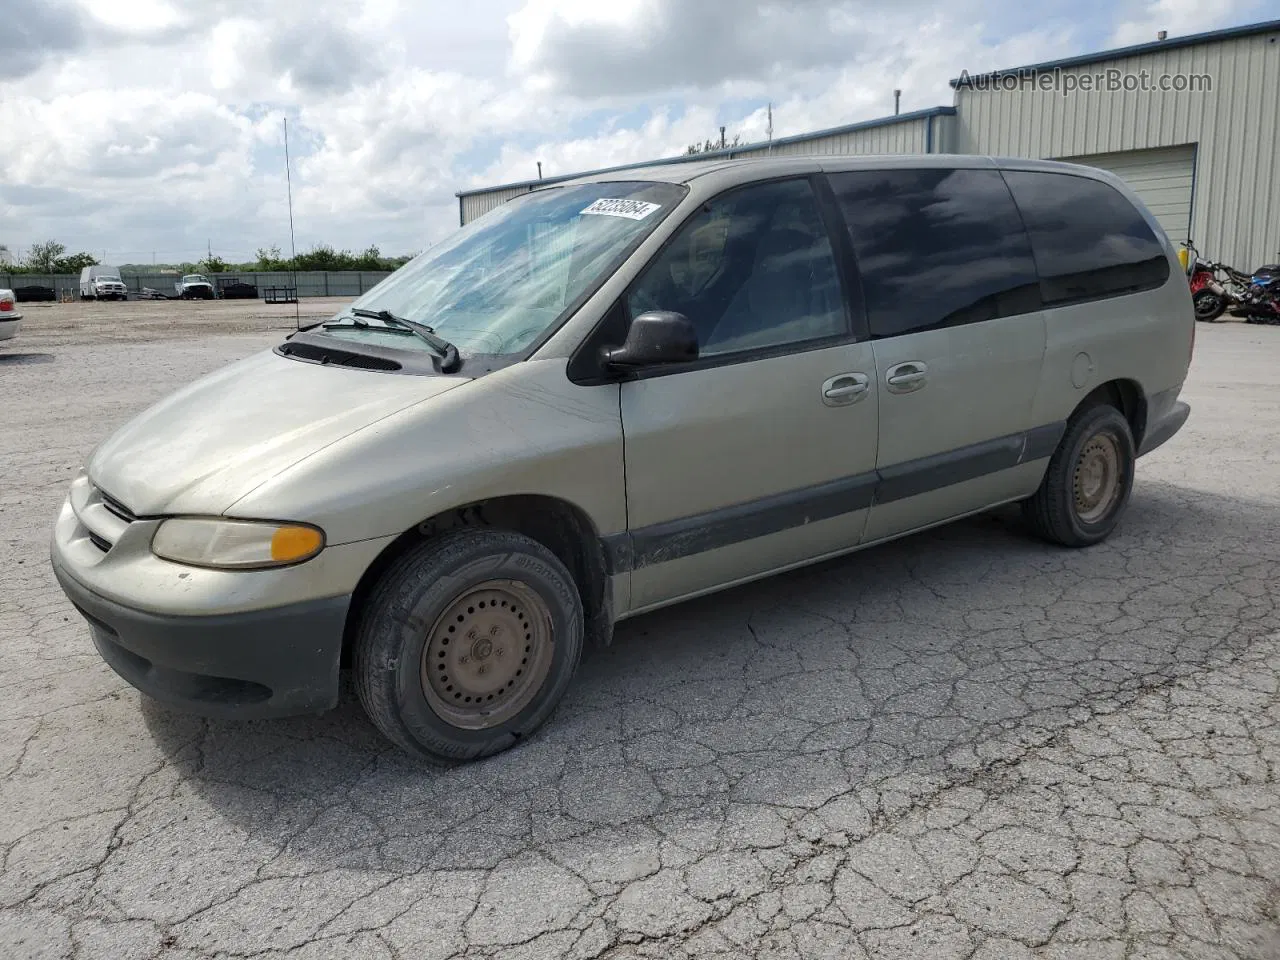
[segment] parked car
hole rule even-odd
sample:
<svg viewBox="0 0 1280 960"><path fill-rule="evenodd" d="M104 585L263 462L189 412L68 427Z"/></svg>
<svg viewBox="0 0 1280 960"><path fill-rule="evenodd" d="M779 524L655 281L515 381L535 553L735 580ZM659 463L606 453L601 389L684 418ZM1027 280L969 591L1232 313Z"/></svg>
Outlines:
<svg viewBox="0 0 1280 960"><path fill-rule="evenodd" d="M57 298L56 290L52 287L41 285L25 285L14 288L15 299L19 302L55 302Z"/></svg>
<svg viewBox="0 0 1280 960"><path fill-rule="evenodd" d="M123 300L127 299L127 288L122 279L117 267L102 265L92 265L82 268L79 284L79 292L81 300L97 299L102 300L108 299Z"/></svg>
<svg viewBox="0 0 1280 960"><path fill-rule="evenodd" d="M15 338L21 329L22 315L17 309L14 291L7 289L0 289L0 341L6 341Z"/></svg>
<svg viewBox="0 0 1280 960"><path fill-rule="evenodd" d="M220 277L217 281L217 294L220 299L258 299L258 289L255 284L243 281L236 277Z"/></svg>
<svg viewBox="0 0 1280 960"><path fill-rule="evenodd" d="M1114 531L1131 496L1136 460L1174 436L1190 412L1180 399L1196 328L1188 286L1168 237L1123 182L1101 170L1055 163L964 157L866 157L702 162L629 171L625 179L573 181L542 188L503 205L429 250L334 316L164 399L99 445L56 519L52 567L110 666L149 696L208 716L267 717L326 710L338 701L340 665L350 660L362 705L389 739L434 762L490 755L522 741L547 720L571 682L585 642L608 643L615 620L906 535L1001 504L1019 502L1032 531L1068 548L1097 544Z"/></svg>
<svg viewBox="0 0 1280 960"><path fill-rule="evenodd" d="M180 299L215 299L215 294L213 285L207 277L197 274L183 275L175 285L175 292Z"/></svg>

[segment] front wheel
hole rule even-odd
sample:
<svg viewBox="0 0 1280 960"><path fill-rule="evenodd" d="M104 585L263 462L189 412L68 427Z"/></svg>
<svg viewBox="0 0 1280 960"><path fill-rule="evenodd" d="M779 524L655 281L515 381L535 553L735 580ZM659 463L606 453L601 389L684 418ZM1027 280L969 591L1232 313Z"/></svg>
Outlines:
<svg viewBox="0 0 1280 960"><path fill-rule="evenodd" d="M1219 318L1225 311L1227 306L1225 297L1211 290L1200 290L1193 296L1193 303L1196 319L1202 321L1211 322Z"/></svg>
<svg viewBox="0 0 1280 960"><path fill-rule="evenodd" d="M1069 547L1090 546L1107 538L1117 525L1131 494L1136 456L1134 439L1128 421L1114 406L1100 405L1076 414L1069 423L1061 442L1051 458L1040 488L1023 506L1024 517L1034 532L1045 539Z"/></svg>
<svg viewBox="0 0 1280 960"><path fill-rule="evenodd" d="M571 682L581 657L584 631L581 599L571 574L553 553L537 541L513 532L466 528L428 540L401 557L372 592L362 613L354 650L355 682L362 704L376 726L399 746L432 762L451 763L503 752L535 731L550 717Z"/></svg>

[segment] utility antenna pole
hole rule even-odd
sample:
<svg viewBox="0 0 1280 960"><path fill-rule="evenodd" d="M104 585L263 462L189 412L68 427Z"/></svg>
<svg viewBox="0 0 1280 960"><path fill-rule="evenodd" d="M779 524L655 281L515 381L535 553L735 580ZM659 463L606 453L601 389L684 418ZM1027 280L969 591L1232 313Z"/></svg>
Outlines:
<svg viewBox="0 0 1280 960"><path fill-rule="evenodd" d="M291 190L291 172L288 146L287 117L283 117L283 122L288 204L291 245L291 261L293 288L295 303L295 330L300 329L300 309L296 279L296 243L294 231Z"/></svg>
<svg viewBox="0 0 1280 960"><path fill-rule="evenodd" d="M894 114L895 116L899 115L900 109L900 105L901 89L894 89Z"/></svg>
<svg viewBox="0 0 1280 960"><path fill-rule="evenodd" d="M720 148L725 150L726 146L726 127L721 125L720 130Z"/></svg>
<svg viewBox="0 0 1280 960"><path fill-rule="evenodd" d="M542 166L542 161L537 161L538 180L543 180Z"/></svg>
<svg viewBox="0 0 1280 960"><path fill-rule="evenodd" d="M771 155L771 148L773 137L773 118L772 103L769 102L767 110L767 141L769 145L767 153Z"/></svg>

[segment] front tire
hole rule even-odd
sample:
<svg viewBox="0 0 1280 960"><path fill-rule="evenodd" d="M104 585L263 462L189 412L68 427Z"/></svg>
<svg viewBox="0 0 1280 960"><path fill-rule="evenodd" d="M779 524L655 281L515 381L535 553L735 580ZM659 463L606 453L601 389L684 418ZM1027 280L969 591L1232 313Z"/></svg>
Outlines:
<svg viewBox="0 0 1280 960"><path fill-rule="evenodd" d="M1225 312L1227 304L1225 297L1211 290L1200 290L1193 297L1193 303L1196 319L1201 321L1212 322L1216 320Z"/></svg>
<svg viewBox="0 0 1280 960"><path fill-rule="evenodd" d="M534 732L551 716L572 680L582 654L584 629L581 599L571 574L554 554L538 542L517 533L488 529L465 529L437 536L408 551L383 577L366 602L355 641L354 672L359 698L372 721L387 737L411 753L435 763L454 763L500 753Z"/></svg>
<svg viewBox="0 0 1280 960"><path fill-rule="evenodd" d="M1099 405L1078 413L1072 418L1035 495L1023 503L1024 518L1038 536L1063 546L1082 547L1099 543L1112 533L1126 507L1132 490L1136 457L1135 445L1129 422L1114 406Z"/></svg>

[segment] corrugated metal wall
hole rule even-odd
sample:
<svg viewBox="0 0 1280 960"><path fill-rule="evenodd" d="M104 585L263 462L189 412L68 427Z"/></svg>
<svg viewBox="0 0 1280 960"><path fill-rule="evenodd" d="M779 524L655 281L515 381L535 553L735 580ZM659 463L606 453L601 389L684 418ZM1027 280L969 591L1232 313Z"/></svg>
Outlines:
<svg viewBox="0 0 1280 960"><path fill-rule="evenodd" d="M952 139L953 116L942 115L929 118L919 118L827 135L767 145L753 146L731 151L732 158L893 154L924 153L930 145L928 126L931 118L934 125L932 152L944 152ZM531 191L529 184L464 195L460 199L460 220L464 225L506 202ZM698 160L697 156L654 161L660 163L674 163Z"/></svg>
<svg viewBox="0 0 1280 960"><path fill-rule="evenodd" d="M220 278L233 278L258 286L260 297L267 288L295 286L301 297L319 297L330 296L353 297L362 295L391 274L385 271L307 271L287 272L232 271L224 273L204 274L216 282ZM79 295L79 274L10 274L0 271L0 289L35 285L52 287L59 296L63 294ZM122 278L130 294L138 294L146 287L168 296L175 294L175 283L181 278L177 273L145 274L123 273Z"/></svg>
<svg viewBox="0 0 1280 960"><path fill-rule="evenodd" d="M467 195L460 198L461 208L461 220L464 225L510 200L531 191L532 187L526 186L502 189L481 193Z"/></svg>
<svg viewBox="0 0 1280 960"><path fill-rule="evenodd" d="M733 156L745 158L772 156L857 155L923 153L926 148L928 118L879 126L779 145L755 147L736 152ZM934 118L935 125L941 120L951 118Z"/></svg>
<svg viewBox="0 0 1280 960"><path fill-rule="evenodd" d="M1063 93L1024 87L1014 91L958 90L956 126L956 152L1044 158L1074 157L1183 144L1198 144L1192 234L1203 253L1245 269L1280 260L1280 106L1280 43L1274 34L1258 34L1063 69L1063 75L1096 74L1112 67L1133 75L1145 70L1151 75L1207 74L1213 79L1211 92L1098 91Z"/></svg>

